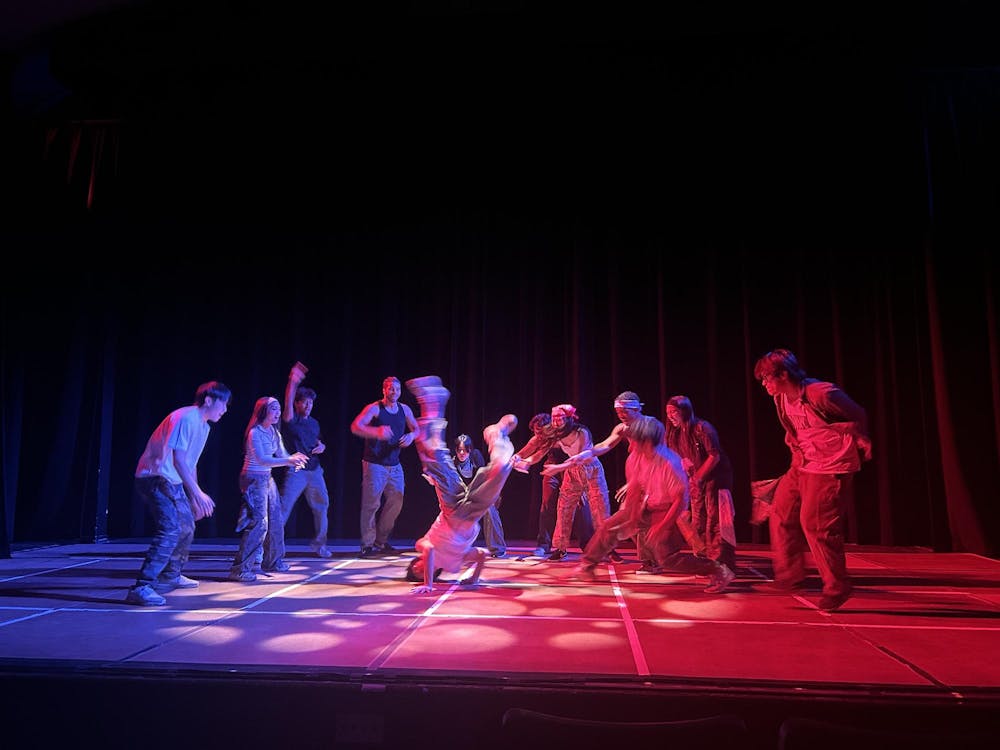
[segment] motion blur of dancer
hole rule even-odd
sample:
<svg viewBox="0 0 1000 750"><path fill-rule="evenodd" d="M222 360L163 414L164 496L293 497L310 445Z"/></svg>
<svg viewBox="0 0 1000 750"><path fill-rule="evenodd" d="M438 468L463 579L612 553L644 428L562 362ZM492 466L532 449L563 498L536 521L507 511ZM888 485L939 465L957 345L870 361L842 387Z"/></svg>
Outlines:
<svg viewBox="0 0 1000 750"><path fill-rule="evenodd" d="M497 423L484 428L483 435L490 456L487 464L477 470L471 481L466 484L457 470L444 438L447 423L444 418L445 408L450 394L436 375L410 379L405 383L420 405L419 427L416 445L424 473L435 486L440 512L428 531L415 543L419 556L411 562L406 574L407 580L421 584L412 588L412 593L428 593L433 591L433 582L441 572L459 573L470 564L475 566L471 575L462 582L473 586L477 584L489 553L485 548L473 546L480 530L480 520L497 501L512 469L514 450L508 435L517 427L517 418L512 414L503 415Z"/></svg>
<svg viewBox="0 0 1000 750"><path fill-rule="evenodd" d="M627 491L625 501L620 509L597 528L575 573L583 579L593 580L596 566L613 546L621 540L635 535L640 527L647 528L647 542L653 552L657 566L665 571L711 576L710 582L705 591L711 593L721 593L736 576L726 565L684 551L684 539L677 525L678 518L687 509L689 502L688 481L679 456L664 444L665 426L653 417L644 416L637 419L627 428L632 450L626 462Z"/></svg>

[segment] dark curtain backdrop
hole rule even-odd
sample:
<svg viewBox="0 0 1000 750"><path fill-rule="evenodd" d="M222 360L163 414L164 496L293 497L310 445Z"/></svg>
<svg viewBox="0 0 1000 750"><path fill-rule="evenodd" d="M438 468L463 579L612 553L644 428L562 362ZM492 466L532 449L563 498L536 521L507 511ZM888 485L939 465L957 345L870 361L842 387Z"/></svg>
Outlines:
<svg viewBox="0 0 1000 750"><path fill-rule="evenodd" d="M754 359L773 347L791 347L812 376L834 380L869 411L876 458L858 475L848 529L851 541L995 554L1000 542L1000 362L996 284L1000 79L995 67L944 64L905 35L773 26L661 32L618 17L612 29L566 25L560 17L525 30L522 16L420 14L382 25L339 19L333 35L278 18L278 42L267 9L208 19L124 15L57 37L35 64L72 95L42 114L6 109L4 207L2 437L5 540L36 541L138 537L151 531L132 490L132 473L148 435L169 411L190 402L199 383L219 378L235 391L229 413L215 426L199 468L201 483L219 504L216 516L198 524L200 537L234 537L242 433L256 397L281 394L292 362L306 362L328 448L323 460L332 497L331 536L357 540L361 443L347 428L362 406L380 397L381 379L439 373L451 390L448 435L473 434L508 410L523 421L514 444L528 440L527 419L559 402L573 402L598 441L616 424L611 400L620 390L635 390L661 420L667 397L683 392L718 430L735 467L738 540L767 541L766 530L749 526L749 482L783 472L789 460L772 404L752 377ZM432 522L437 506L412 449L403 452L408 491L396 535L413 540ZM533 539L540 482L534 474L510 478L501 513L510 539ZM612 490L624 481L622 447L603 458ZM308 537L312 523L304 509L289 525L290 537ZM4 68L13 82L22 68L8 58Z"/></svg>
<svg viewBox="0 0 1000 750"><path fill-rule="evenodd" d="M993 553L997 540L997 365L993 267L989 253L923 245L888 254L864 247L709 247L569 226L493 226L478 224L412 227L405 233L289 240L239 230L198 236L205 254L176 263L179 235L101 237L101 248L76 238L74 251L94 260L69 283L35 286L26 298L14 291L5 302L5 484L13 540L89 539L104 522L111 539L149 534L147 522L132 493L131 475L147 436L168 411L190 402L198 383L218 377L235 391L229 412L215 427L198 472L204 487L218 502L217 516L198 525L202 537L233 537L243 428L258 395L281 395L288 369L297 358L307 363L329 449L323 458L332 497L331 535L357 538L361 443L347 428L361 406L379 397L382 377L439 373L453 392L448 411L449 435L474 434L509 410L523 419L514 444L527 441L526 420L556 403L571 401L599 440L614 426L613 396L634 389L661 420L666 399L675 392L690 395L699 415L714 423L735 466L739 540L766 541L749 524L749 480L775 476L788 460L772 405L751 375L755 358L771 347L789 346L812 374L837 381L869 411L877 456L858 477L849 533L852 541ZM415 453L403 452L409 492L396 532L401 539L418 537L437 513L433 492L421 479ZM503 518L510 539L533 535L539 480L533 475L512 477L504 493ZM142 268L120 269L99 256L142 245ZM271 264L220 262L221 252L274 253ZM624 448L603 459L612 489L623 482ZM95 517L102 475L107 481L107 521ZM43 264L47 248L25 241L18 250ZM311 520L300 516L288 528L291 537L309 535ZM355 262L331 262L340 253Z"/></svg>

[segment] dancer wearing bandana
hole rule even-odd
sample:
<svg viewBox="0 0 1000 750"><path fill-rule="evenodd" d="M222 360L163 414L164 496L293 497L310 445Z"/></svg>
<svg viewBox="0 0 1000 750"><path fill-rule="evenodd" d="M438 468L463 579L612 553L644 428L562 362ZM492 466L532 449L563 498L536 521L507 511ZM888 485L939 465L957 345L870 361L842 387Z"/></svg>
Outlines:
<svg viewBox="0 0 1000 750"><path fill-rule="evenodd" d="M560 404L551 409L551 428L556 444L569 456L569 460L561 465L546 467L543 473L550 475L560 470L565 470L558 502L556 527L549 560L558 561L566 558L576 510L584 491L586 491L595 529L610 515L610 500L603 465L593 453L594 446L590 430L578 421L576 408L570 404Z"/></svg>
<svg viewBox="0 0 1000 750"><path fill-rule="evenodd" d="M542 473L547 476L553 476L575 463L587 460L591 456L598 457L607 453L625 439L630 453L632 448L627 431L628 426L641 417L643 403L634 391L624 391L616 397L613 406L620 421L603 441L592 446L589 451L584 451L570 458L567 463L547 466ZM645 545L645 528L640 528L635 539L638 553L644 569L649 572L655 568L652 551ZM626 483L616 491L615 498L620 503L625 499L627 488ZM614 562L622 562L622 558L615 550L611 550L609 557Z"/></svg>

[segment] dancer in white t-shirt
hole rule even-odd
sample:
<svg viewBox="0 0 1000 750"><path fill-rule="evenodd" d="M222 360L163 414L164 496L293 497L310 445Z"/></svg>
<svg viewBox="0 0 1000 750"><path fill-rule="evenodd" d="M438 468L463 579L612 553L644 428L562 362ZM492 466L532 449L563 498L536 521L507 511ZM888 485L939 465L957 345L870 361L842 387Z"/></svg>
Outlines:
<svg viewBox="0 0 1000 750"><path fill-rule="evenodd" d="M475 565L473 572L463 583L476 586L489 552L484 548L473 546L479 532L479 521L496 502L511 471L514 450L508 435L517 427L517 418L510 413L484 429L483 434L489 456L488 464L478 469L468 486L461 478L444 438L446 423L444 412L450 394L437 376L426 376L407 381L406 385L420 405L419 432L416 442L424 473L434 484L438 497L440 512L428 531L416 542L419 557L413 560L407 570L407 579L420 585L414 587L411 593L427 593L433 591L433 582L441 572L459 573L469 565Z"/></svg>

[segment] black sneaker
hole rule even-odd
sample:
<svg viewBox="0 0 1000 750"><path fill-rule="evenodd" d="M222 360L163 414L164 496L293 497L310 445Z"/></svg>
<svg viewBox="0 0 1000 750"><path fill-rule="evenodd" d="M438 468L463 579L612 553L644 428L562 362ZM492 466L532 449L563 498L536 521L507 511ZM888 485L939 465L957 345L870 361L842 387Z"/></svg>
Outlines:
<svg viewBox="0 0 1000 750"><path fill-rule="evenodd" d="M378 550L380 554L394 554L400 551L387 542L379 546Z"/></svg>
<svg viewBox="0 0 1000 750"><path fill-rule="evenodd" d="M568 554L566 550L559 549L555 549L549 555L547 559L551 561L559 561L563 560L567 558Z"/></svg>
<svg viewBox="0 0 1000 750"><path fill-rule="evenodd" d="M754 585L754 590L777 594L792 594L805 590L805 585L804 581L790 582L778 581L772 581Z"/></svg>
<svg viewBox="0 0 1000 750"><path fill-rule="evenodd" d="M637 575L658 575L663 573L662 568L652 563L646 562L639 568L633 572Z"/></svg>
<svg viewBox="0 0 1000 750"><path fill-rule="evenodd" d="M615 550L611 550L608 555L609 559L614 563L620 563L624 562L624 558Z"/></svg>
<svg viewBox="0 0 1000 750"><path fill-rule="evenodd" d="M376 548L373 546L362 546L360 552L360 557L364 558L373 557L376 553Z"/></svg>
<svg viewBox="0 0 1000 750"><path fill-rule="evenodd" d="M827 611L832 611L841 607L852 595L853 591L849 589L837 595L823 595L820 600L818 606L820 610Z"/></svg>

